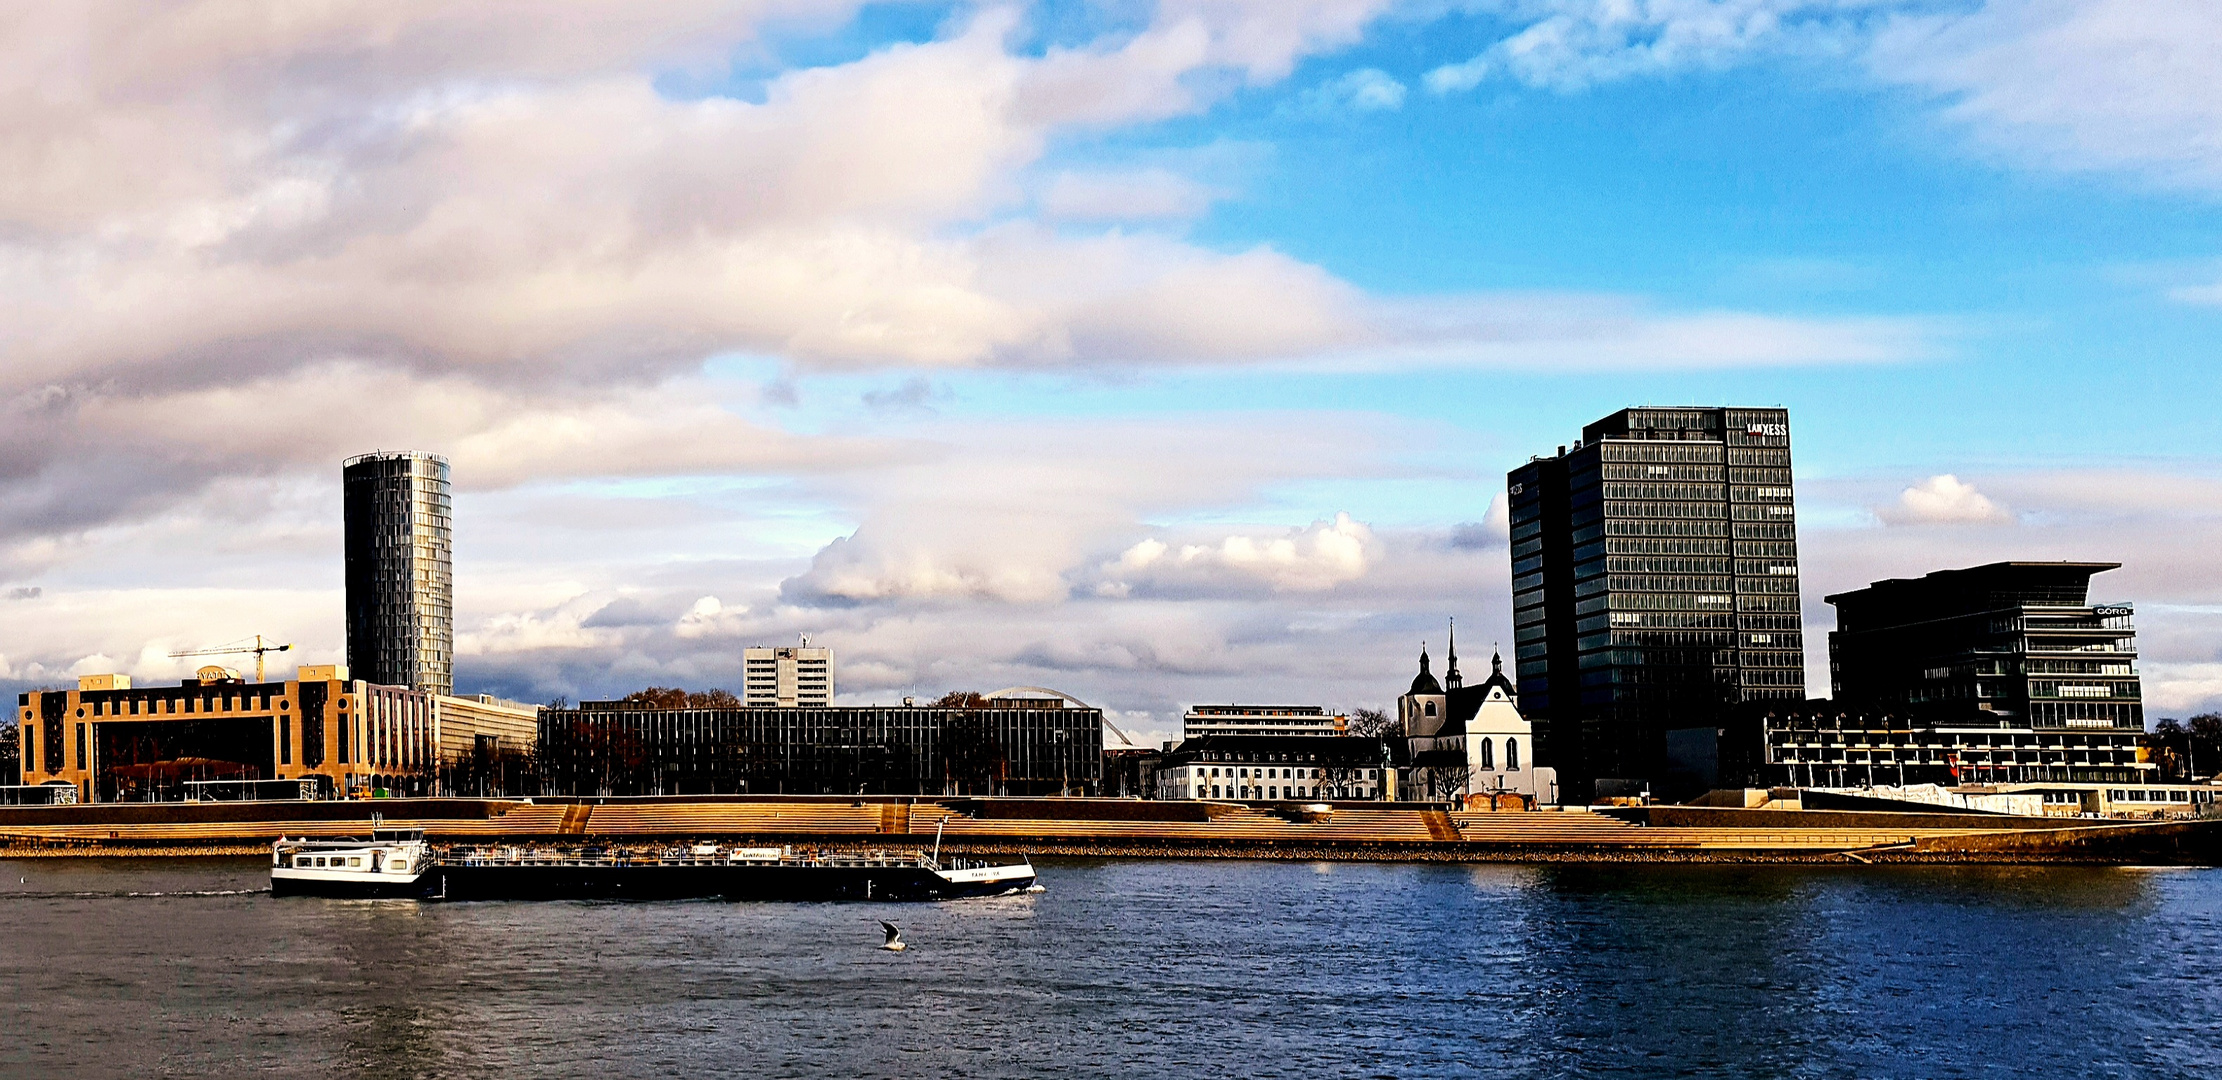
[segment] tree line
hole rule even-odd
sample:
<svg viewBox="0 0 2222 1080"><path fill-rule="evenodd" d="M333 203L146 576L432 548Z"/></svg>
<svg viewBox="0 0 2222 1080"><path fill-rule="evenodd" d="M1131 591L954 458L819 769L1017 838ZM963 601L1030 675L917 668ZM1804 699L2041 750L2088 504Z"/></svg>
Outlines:
<svg viewBox="0 0 2222 1080"><path fill-rule="evenodd" d="M2178 781L2222 773L2222 714L2204 713L2182 720L2164 717L2142 739L2164 781Z"/></svg>

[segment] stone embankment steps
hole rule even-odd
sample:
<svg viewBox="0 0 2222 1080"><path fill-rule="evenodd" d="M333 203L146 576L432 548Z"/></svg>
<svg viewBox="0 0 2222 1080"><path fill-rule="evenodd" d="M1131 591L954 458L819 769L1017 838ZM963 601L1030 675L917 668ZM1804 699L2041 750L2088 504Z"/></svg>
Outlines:
<svg viewBox="0 0 2222 1080"><path fill-rule="evenodd" d="M878 834L885 824L882 806L793 802L761 803L660 803L603 804L594 807L587 835L602 836L663 835Z"/></svg>
<svg viewBox="0 0 2222 1080"><path fill-rule="evenodd" d="M0 838L36 841L63 840L103 840L177 843L249 841L274 841L281 837L364 836L375 824L365 818L352 819L55 824L10 827ZM561 805L517 806L503 815L484 818L388 818L375 823L376 828L420 829L437 836L560 835L569 808Z"/></svg>
<svg viewBox="0 0 2222 1080"><path fill-rule="evenodd" d="M1712 850L1852 850L1908 844L1920 837L1965 834L1968 830L1933 829L1711 828L1643 826L1579 809L1531 813L1466 813L1450 815L1463 841L1485 844L1621 847L1667 847Z"/></svg>
<svg viewBox="0 0 2222 1080"><path fill-rule="evenodd" d="M835 799L725 797L584 803L419 800L372 804L244 804L220 821L207 805L156 814L144 806L96 806L0 817L0 844L92 850L146 846L184 850L265 844L281 836L363 836L373 827L422 830L434 840L501 839L529 842L746 837L765 842L899 837L921 844L941 829L949 842L1007 849L1239 855L1363 850L1375 858L1408 848L1417 857L1519 858L1524 850L1551 858L1676 858L1710 852L1731 858L1889 850L1962 851L2007 861L2064 857L2124 861L2222 861L2222 825L2184 827L2185 837L2149 837L2129 823L2088 825L2057 837L2009 835L2033 829L2028 823L1989 828L1918 819L1921 828L1864 814L1827 827L1812 815L1776 822L1763 816L1663 826L1583 809L1529 812L1444 811L1392 805L1338 805L1324 822L1294 821L1271 808L1239 803L1138 804L1098 800L847 801ZM259 814L320 815L253 821Z"/></svg>

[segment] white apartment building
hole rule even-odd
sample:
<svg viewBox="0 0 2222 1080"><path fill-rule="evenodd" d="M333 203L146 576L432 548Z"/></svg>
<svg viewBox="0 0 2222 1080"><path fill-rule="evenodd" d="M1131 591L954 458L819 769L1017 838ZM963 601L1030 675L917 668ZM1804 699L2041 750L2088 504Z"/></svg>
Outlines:
<svg viewBox="0 0 2222 1080"><path fill-rule="evenodd" d="M1337 736L1345 734L1346 716L1332 714L1317 706L1227 704L1223 705L1194 705L1183 716L1183 738L1192 738L1225 735L1296 735Z"/></svg>
<svg viewBox="0 0 2222 1080"><path fill-rule="evenodd" d="M1320 739L1285 736L1208 736L1189 740L1165 757L1156 772L1159 799L1308 800L1386 800L1395 798L1395 773L1382 740L1362 738Z"/></svg>
<svg viewBox="0 0 2222 1080"><path fill-rule="evenodd" d="M805 635L802 645L793 647L750 647L744 650L744 704L749 707L831 707L834 698L833 650L829 647L811 647Z"/></svg>

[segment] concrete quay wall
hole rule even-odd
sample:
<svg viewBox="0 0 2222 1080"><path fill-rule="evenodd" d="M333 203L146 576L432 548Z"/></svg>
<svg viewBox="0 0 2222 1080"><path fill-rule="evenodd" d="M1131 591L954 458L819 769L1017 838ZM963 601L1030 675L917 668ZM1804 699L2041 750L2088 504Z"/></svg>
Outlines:
<svg viewBox="0 0 2222 1080"><path fill-rule="evenodd" d="M434 841L648 846L697 841L892 847L924 846L940 835L946 851L1111 857L1454 860L1458 861L2011 862L2222 864L2222 821L2097 824L2061 820L1853 811L1724 811L1692 817L1679 807L1640 808L1635 812L1455 812L1406 804L1340 804L1324 822L1259 804L1124 803L1107 800L735 799L729 798L566 802L453 799L0 808L0 850L10 854L253 853L280 836L366 836L375 813L385 827L423 829Z"/></svg>

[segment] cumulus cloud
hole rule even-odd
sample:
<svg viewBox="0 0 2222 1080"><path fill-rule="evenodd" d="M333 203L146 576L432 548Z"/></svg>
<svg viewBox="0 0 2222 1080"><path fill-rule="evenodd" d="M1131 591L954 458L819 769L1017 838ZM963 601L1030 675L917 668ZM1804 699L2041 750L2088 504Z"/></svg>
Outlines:
<svg viewBox="0 0 2222 1080"><path fill-rule="evenodd" d="M1876 513L1885 523L1893 525L1929 525L2010 524L2014 519L2010 513L1979 492L1974 486L1950 474L1940 474L1903 490L1895 504L1876 509Z"/></svg>
<svg viewBox="0 0 2222 1080"><path fill-rule="evenodd" d="M1319 592L1363 577L1380 556L1381 547L1370 528L1341 512L1333 518L1273 535L1234 534L1212 541L1173 545L1153 537L1138 542L1100 568L1106 579L1096 586L1097 595L1124 597L1139 587L1168 591L1213 591L1231 587L1244 590L1257 587L1284 592Z"/></svg>

